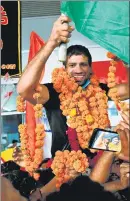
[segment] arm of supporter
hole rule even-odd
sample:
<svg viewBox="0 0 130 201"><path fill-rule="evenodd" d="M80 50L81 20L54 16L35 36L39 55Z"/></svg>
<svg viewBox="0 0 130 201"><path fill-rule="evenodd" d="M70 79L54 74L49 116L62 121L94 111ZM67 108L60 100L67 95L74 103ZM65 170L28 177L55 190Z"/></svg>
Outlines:
<svg viewBox="0 0 130 201"><path fill-rule="evenodd" d="M51 193L56 191L56 177L54 177L51 181L44 186L45 187L40 188L41 193L43 196L44 197L45 197Z"/></svg>
<svg viewBox="0 0 130 201"><path fill-rule="evenodd" d="M70 22L70 19L66 16L60 16L56 22L55 22L50 36L46 44L40 50L33 59L29 62L22 75L17 86L17 92L26 100L32 103L32 104L36 104L36 100L33 98L33 94L37 91L40 92L40 97L38 101L38 102L42 104L46 103L49 99L49 93L47 87L43 85L39 85L39 81L45 64L51 54L56 47L60 45L61 42L68 42L68 38L70 37L70 33L73 29L73 27L68 25L67 23L62 23L65 22Z"/></svg>
<svg viewBox="0 0 130 201"><path fill-rule="evenodd" d="M104 151L104 152L97 162L90 175L90 179L96 182L101 183L105 183L107 180L109 176L111 169L112 163L114 159L114 155L115 156L113 152Z"/></svg>
<svg viewBox="0 0 130 201"><path fill-rule="evenodd" d="M46 200L46 196L47 196L52 193L56 191L57 191L56 186L56 177L53 178L53 179L44 186L39 189L38 188L35 192L30 195L29 200L30 201L37 201L38 199L45 200ZM72 178L73 179L77 177L78 175L79 177L79 172L78 174L75 170L71 170L70 173L70 174ZM40 189L40 194L39 192Z"/></svg>
<svg viewBox="0 0 130 201"><path fill-rule="evenodd" d="M129 181L130 177L130 174L129 163L122 163L120 166L120 180L118 180L110 182L104 184L104 188L105 190L113 192L125 189L126 188L130 185Z"/></svg>
<svg viewBox="0 0 130 201"><path fill-rule="evenodd" d="M27 201L27 199L20 195L19 191L14 188L12 184L7 178L3 177L1 177L1 200L4 201Z"/></svg>

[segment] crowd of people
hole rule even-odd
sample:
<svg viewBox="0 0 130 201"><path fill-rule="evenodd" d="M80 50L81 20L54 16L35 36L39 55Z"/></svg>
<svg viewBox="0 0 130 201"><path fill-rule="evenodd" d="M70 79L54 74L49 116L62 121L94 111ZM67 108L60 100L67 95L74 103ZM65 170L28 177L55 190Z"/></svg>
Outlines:
<svg viewBox="0 0 130 201"><path fill-rule="evenodd" d="M127 113L122 113L122 120L116 128L116 131L119 135L121 142L121 151L119 152L104 151L95 163L93 167L90 164L90 173L83 175L79 174L71 181L62 185L59 191L56 190L56 177L51 173L50 180L46 182L43 186L36 187L35 191L31 191L29 197L24 197L16 190L8 179L3 176L2 179L2 201L24 201L28 200L33 201L64 201L68 200L82 201L86 200L90 201L94 201L98 200L102 201L106 200L110 201L123 200L128 199L129 183L129 178L130 174L129 165L130 160L129 155L129 112ZM52 146L50 151L53 158L57 150L62 150L69 144L66 132L68 127L66 117L61 113L59 95L54 88L52 83L43 84L39 84L40 77L45 63L55 48L59 46L61 42L67 43L74 28L68 24L71 20L65 16L60 16L54 24L51 34L45 45L28 64L19 81L17 88L18 93L26 100L35 105L37 103L33 95L37 90L40 94L38 101L38 103L43 105L46 111L52 134ZM87 89L92 73L92 58L90 52L86 47L79 45L72 45L67 50L67 58L64 64L66 70L71 77L73 77L78 85ZM121 100L129 99L129 83L121 84L117 86L119 96ZM105 90L107 95L109 96L110 91L106 84L100 83L100 87ZM92 155L89 150L85 150L86 155L91 158L95 158L97 153ZM117 176L116 180L111 179L114 172ZM118 192L126 192L123 194Z"/></svg>

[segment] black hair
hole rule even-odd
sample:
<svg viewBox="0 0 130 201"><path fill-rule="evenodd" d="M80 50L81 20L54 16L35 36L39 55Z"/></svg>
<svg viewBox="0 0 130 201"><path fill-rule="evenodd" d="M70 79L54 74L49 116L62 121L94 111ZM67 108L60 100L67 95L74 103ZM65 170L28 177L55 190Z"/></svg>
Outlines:
<svg viewBox="0 0 130 201"><path fill-rule="evenodd" d="M18 140L12 140L12 143L14 143L18 142Z"/></svg>
<svg viewBox="0 0 130 201"><path fill-rule="evenodd" d="M32 177L28 174L30 173L20 170L20 166L18 165L13 161L6 161L8 162L4 162L1 166L1 170L2 174L4 174L5 177L12 183L13 187L19 191L21 195L27 198L29 198L30 194L31 191L39 187L38 181L37 181Z"/></svg>
<svg viewBox="0 0 130 201"><path fill-rule="evenodd" d="M89 51L85 46L79 45L73 45L67 48L67 56L68 58L74 55L83 55L87 57L88 57L88 62L90 67L92 62L92 57ZM63 64L66 65L66 63Z"/></svg>
<svg viewBox="0 0 130 201"><path fill-rule="evenodd" d="M73 182L69 184L70 183L66 184L68 183L62 185L59 192L56 192L51 194L46 197L46 201L116 201L118 200L113 194L109 192L104 190L103 186L102 186L98 183L97 182L93 182L88 176L78 176Z"/></svg>

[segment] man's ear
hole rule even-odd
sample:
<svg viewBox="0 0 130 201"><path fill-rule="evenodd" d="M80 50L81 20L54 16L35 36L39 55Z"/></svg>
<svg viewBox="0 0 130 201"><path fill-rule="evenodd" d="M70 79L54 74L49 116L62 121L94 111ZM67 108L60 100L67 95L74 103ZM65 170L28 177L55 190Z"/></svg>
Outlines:
<svg viewBox="0 0 130 201"><path fill-rule="evenodd" d="M92 67L90 65L90 69L89 73L90 71L90 76L94 75L93 74Z"/></svg>

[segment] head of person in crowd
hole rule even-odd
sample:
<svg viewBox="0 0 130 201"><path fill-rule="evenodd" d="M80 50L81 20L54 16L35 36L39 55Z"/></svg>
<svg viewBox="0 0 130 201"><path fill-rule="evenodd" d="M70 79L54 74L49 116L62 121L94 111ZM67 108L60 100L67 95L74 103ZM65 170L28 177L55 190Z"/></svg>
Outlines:
<svg viewBox="0 0 130 201"><path fill-rule="evenodd" d="M18 140L12 140L12 146L15 147L17 146Z"/></svg>
<svg viewBox="0 0 130 201"><path fill-rule="evenodd" d="M117 145L119 142L119 138L117 137L113 137L111 141L113 144Z"/></svg>
<svg viewBox="0 0 130 201"><path fill-rule="evenodd" d="M71 45L67 50L67 58L65 63L64 64L66 68L67 71L72 78L73 76L75 80L81 87L86 81L86 80L90 79L91 73L92 75L92 70L91 66L92 62L92 58L90 53L88 49L84 46L80 45Z"/></svg>
<svg viewBox="0 0 130 201"><path fill-rule="evenodd" d="M89 177L85 176L80 176L78 177L70 183L66 184L68 183L62 185L59 192L57 192L53 193L46 197L46 201L55 201L53 200L60 201L98 201L96 200L105 201L117 201L117 200L112 193L109 192L104 190L103 186L102 186L98 183L97 182L93 182Z"/></svg>

